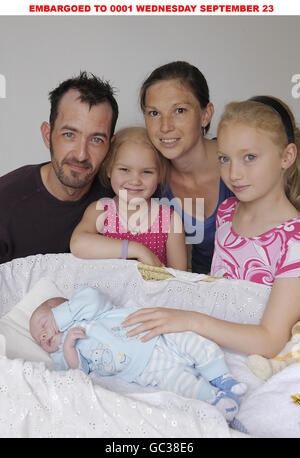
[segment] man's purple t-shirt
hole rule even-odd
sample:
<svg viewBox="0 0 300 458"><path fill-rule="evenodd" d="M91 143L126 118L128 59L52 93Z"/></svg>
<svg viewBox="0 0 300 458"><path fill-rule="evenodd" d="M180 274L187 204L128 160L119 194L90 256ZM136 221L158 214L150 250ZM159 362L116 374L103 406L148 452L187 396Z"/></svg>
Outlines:
<svg viewBox="0 0 300 458"><path fill-rule="evenodd" d="M86 208L90 203L102 197L110 196L109 192L103 189L96 177L90 189L79 201L61 201L48 192L41 179L40 169L44 164L24 166L5 175L0 178L0 263L8 262L13 259L37 254L58 253L70 252L69 245L72 232L81 219Z"/></svg>

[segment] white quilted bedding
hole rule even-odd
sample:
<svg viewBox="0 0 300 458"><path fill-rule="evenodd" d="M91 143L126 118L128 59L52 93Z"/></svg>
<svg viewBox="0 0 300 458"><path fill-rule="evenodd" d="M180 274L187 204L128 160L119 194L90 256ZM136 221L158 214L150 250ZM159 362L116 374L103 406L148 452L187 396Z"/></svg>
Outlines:
<svg viewBox="0 0 300 458"><path fill-rule="evenodd" d="M233 374L248 385L248 391L242 402L238 419L249 433L243 434L229 427L217 409L201 401L190 400L171 393L142 389L134 384L121 383L113 377L99 378L87 376L80 371L54 372L46 363L22 357L22 345L18 347L19 356L15 359L0 355L0 437L132 437L136 438L151 437L193 437L300 437L300 406L293 403L290 397L300 391L300 368L299 363L289 367L263 384L248 370L245 356L226 352L227 362ZM118 306L124 306L130 301L139 306L164 306L197 310L220 318L243 323L259 323L269 294L269 288L247 282L221 280L211 283L200 281L203 276L175 271L176 278L154 282L145 282L137 271L137 261L109 260L80 260L69 254L54 255L37 255L0 265L0 316L6 315L42 277L50 278L65 297L71 297L75 287L81 283L104 289Z"/></svg>

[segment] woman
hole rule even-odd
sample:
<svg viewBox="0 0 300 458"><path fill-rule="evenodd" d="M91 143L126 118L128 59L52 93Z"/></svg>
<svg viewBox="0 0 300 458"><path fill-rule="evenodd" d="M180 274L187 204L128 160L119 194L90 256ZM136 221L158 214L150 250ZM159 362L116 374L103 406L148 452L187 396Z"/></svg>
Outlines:
<svg viewBox="0 0 300 458"><path fill-rule="evenodd" d="M167 190L164 194L160 193L160 197L165 196L170 200L176 197L176 210L182 213L188 242L193 244L192 249L192 271L200 273L209 273L214 249L215 223L217 209L219 204L232 194L220 178L216 141L207 139L205 135L209 129L211 119L214 113L214 106L209 100L209 91L205 77L196 67L186 62L178 61L169 63L154 70L142 85L140 93L140 103L145 118L145 122L149 137L156 148L167 158L171 161L171 170ZM200 198L204 198L204 211L200 216L196 206ZM192 208L186 209L187 198L192 199Z"/></svg>

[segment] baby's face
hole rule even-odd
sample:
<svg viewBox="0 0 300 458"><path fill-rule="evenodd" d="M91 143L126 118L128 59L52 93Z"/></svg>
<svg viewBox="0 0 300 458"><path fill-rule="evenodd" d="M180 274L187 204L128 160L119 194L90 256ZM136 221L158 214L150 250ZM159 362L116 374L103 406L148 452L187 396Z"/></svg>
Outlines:
<svg viewBox="0 0 300 458"><path fill-rule="evenodd" d="M51 353L57 351L61 342L63 333L59 331L58 327L51 309L56 306L66 301L66 299L62 298L54 298L45 302L36 309L32 315L30 321L30 331L32 336L36 341L46 352Z"/></svg>

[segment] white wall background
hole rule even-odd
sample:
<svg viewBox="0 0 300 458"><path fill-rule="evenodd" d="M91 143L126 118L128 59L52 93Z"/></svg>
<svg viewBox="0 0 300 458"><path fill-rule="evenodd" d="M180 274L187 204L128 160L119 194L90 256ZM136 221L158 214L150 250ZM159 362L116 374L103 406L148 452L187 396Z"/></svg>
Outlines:
<svg viewBox="0 0 300 458"><path fill-rule="evenodd" d="M199 67L208 80L212 101L215 105L216 113L210 134L215 134L218 119L226 102L237 100L260 94L270 94L282 98L294 111L297 120L300 124L300 100L292 97L292 75L300 73L299 47L300 39L300 17L286 16L240 16L212 17L173 16L73 17L9 17L1 16L0 21L0 75L4 75L6 83L6 98L0 98L0 176L24 164L38 163L49 159L49 153L42 142L39 129L42 121L48 120L49 113L48 92L63 80L84 70L90 71L110 81L119 90L116 94L120 109L119 127L143 122L138 103L139 88L143 80L155 67L173 60L186 60Z"/></svg>

